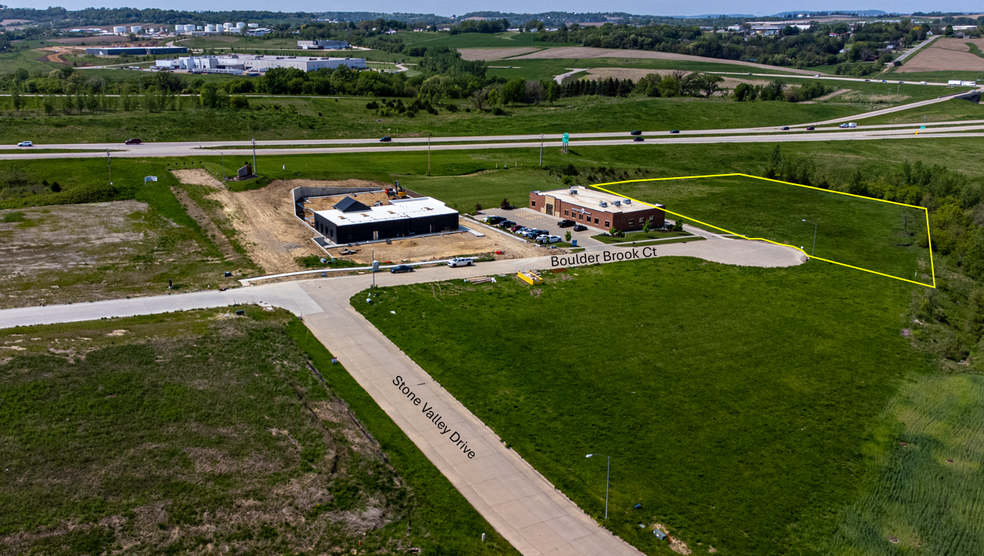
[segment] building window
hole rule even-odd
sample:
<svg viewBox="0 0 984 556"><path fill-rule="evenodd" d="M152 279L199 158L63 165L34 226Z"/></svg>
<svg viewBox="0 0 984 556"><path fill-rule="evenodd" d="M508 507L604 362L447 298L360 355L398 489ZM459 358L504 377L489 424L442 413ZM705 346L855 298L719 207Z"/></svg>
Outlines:
<svg viewBox="0 0 984 556"><path fill-rule="evenodd" d="M610 227L610 223L609 221L605 221L605 228L610 228L611 226Z"/></svg>
<svg viewBox="0 0 984 556"><path fill-rule="evenodd" d="M536 205L536 204L535 200L531 200L531 207L535 207Z"/></svg>
<svg viewBox="0 0 984 556"><path fill-rule="evenodd" d="M584 217L583 214L579 214L578 217L581 220L583 220Z"/></svg>
<svg viewBox="0 0 984 556"><path fill-rule="evenodd" d="M594 218L594 224L598 224L599 223L599 219L597 218L598 217Z"/></svg>
<svg viewBox="0 0 984 556"><path fill-rule="evenodd" d="M568 211L569 210L565 209L564 214L564 216L568 216L569 214L568 215Z"/></svg>
<svg viewBox="0 0 984 556"><path fill-rule="evenodd" d="M634 225L634 219L630 219L628 222L628 226L631 227Z"/></svg>
<svg viewBox="0 0 984 556"><path fill-rule="evenodd" d="M649 221L653 221L654 219L654 215L650 215L649 217Z"/></svg>

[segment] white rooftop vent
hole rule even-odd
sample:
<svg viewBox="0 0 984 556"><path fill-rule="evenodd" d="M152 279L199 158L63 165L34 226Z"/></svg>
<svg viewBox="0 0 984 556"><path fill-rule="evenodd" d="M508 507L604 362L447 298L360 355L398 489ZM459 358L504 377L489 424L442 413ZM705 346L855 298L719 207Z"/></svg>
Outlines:
<svg viewBox="0 0 984 556"><path fill-rule="evenodd" d="M570 191L570 195L576 195L578 193L576 189L571 189Z"/></svg>
<svg viewBox="0 0 984 556"><path fill-rule="evenodd" d="M605 201L600 201L599 206L603 208L606 208L608 205L609 204Z"/></svg>
<svg viewBox="0 0 984 556"><path fill-rule="evenodd" d="M621 202L619 201L614 201L613 204L615 206L620 206L621 204Z"/></svg>
<svg viewBox="0 0 984 556"><path fill-rule="evenodd" d="M625 205L627 205L631 204L631 200L630 199L626 199L622 201Z"/></svg>

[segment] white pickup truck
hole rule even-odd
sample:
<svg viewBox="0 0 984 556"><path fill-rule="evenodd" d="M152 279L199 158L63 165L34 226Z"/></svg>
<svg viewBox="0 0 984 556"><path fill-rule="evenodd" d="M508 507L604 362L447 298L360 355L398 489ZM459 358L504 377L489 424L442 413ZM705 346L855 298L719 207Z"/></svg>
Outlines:
<svg viewBox="0 0 984 556"><path fill-rule="evenodd" d="M857 124L853 122L849 122L851 123L843 123L838 127L843 128L857 128Z"/></svg>

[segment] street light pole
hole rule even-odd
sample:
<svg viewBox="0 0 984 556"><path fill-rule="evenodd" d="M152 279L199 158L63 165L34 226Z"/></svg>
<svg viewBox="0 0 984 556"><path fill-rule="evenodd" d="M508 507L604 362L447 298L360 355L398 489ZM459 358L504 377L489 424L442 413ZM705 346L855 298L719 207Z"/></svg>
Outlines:
<svg viewBox="0 0 984 556"><path fill-rule="evenodd" d="M255 176L256 172L256 165L255 144L255 138L251 138L252 143L253 163L253 173Z"/></svg>
<svg viewBox="0 0 984 556"><path fill-rule="evenodd" d="M226 180L226 176L224 164L224 153L220 152L222 162L223 180L223 184Z"/></svg>
<svg viewBox="0 0 984 556"><path fill-rule="evenodd" d="M811 252L811 256L815 255L815 249L817 233L817 223L808 221L805 219L801 220L804 222L810 223L814 223L815 227L815 231L814 235L812 251Z"/></svg>
<svg viewBox="0 0 984 556"><path fill-rule="evenodd" d="M111 162L110 151L107 147L107 164L109 177L110 185L114 185L113 184L111 173Z"/></svg>
<svg viewBox="0 0 984 556"><path fill-rule="evenodd" d="M610 456L606 456L601 454L587 454L585 458L590 458L593 456L603 456L607 458L606 492L605 517L606 521L608 518L609 496L610 478Z"/></svg>
<svg viewBox="0 0 984 556"><path fill-rule="evenodd" d="M544 135L545 134L541 133L541 143L540 147L539 164L542 168L543 145L544 141Z"/></svg>

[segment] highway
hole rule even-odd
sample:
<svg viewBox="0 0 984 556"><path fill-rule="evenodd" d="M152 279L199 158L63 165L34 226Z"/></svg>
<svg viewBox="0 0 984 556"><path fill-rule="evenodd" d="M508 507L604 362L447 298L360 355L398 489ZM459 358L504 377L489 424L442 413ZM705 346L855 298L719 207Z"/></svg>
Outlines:
<svg viewBox="0 0 984 556"><path fill-rule="evenodd" d="M949 136L977 137L974 132L984 131L983 120L931 123L921 130L922 124L879 124L850 129L831 127L846 122L854 122L964 97L977 91L965 92L820 122L789 125L786 132L776 126L760 127L669 131L642 131L642 142L633 141L627 131L570 134L570 144L579 146L700 144L902 139ZM467 150L526 148L553 147L561 147L561 133L508 135L425 137L393 137L389 143L380 142L378 138L277 140L255 141L257 156L314 154ZM151 142L128 146L117 143L36 144L34 148L63 150L82 149L89 152L33 152L26 146L22 152L0 152L0 160L102 157L106 154L92 150L113 150L112 156L119 158L213 156L228 148L230 154L248 154L253 143L249 141L186 141L182 142ZM811 125L817 129L807 131Z"/></svg>

